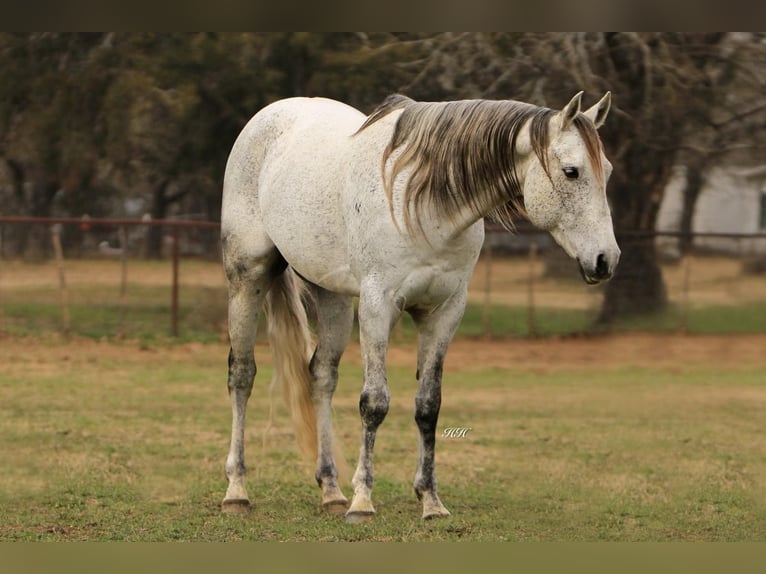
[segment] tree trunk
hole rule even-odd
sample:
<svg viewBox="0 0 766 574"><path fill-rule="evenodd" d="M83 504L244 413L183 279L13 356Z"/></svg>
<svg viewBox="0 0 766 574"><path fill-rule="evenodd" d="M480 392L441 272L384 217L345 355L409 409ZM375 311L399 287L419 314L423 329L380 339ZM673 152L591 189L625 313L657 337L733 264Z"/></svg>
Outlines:
<svg viewBox="0 0 766 574"><path fill-rule="evenodd" d="M608 324L621 317L658 312L665 308L667 301L667 295L661 271L657 259L653 238L617 237L622 251L620 265L615 275L607 285L601 311L597 323Z"/></svg>
<svg viewBox="0 0 766 574"><path fill-rule="evenodd" d="M50 256L51 249L49 228L45 225L39 224L22 226L21 251L26 261L40 262ZM27 211L28 215L35 217L50 217L53 198L58 188L55 182L42 183L34 181L31 185L32 193Z"/></svg>
<svg viewBox="0 0 766 574"><path fill-rule="evenodd" d="M14 196L12 201L4 207L19 212L26 213L26 200L24 191L25 175L25 171L21 163L12 159L5 157L4 160L8 168L9 173ZM3 246L4 250L3 255L7 253L13 257L23 254L29 232L30 226L26 225L12 225L6 227L3 231ZM9 213L4 209L0 211L5 215ZM7 247L12 246L8 252L4 252Z"/></svg>
<svg viewBox="0 0 766 574"><path fill-rule="evenodd" d="M688 161L686 167L686 180L682 194L682 208L679 229L681 233L678 244L680 255L688 254L693 245L692 226L696 205L704 183L704 167L706 163L703 158L695 158Z"/></svg>
<svg viewBox="0 0 766 574"><path fill-rule="evenodd" d="M156 186L153 196L153 202L151 214L153 220L159 220L167 218L167 214L169 207L183 198L192 188L188 184L181 188L170 193L171 180L164 180ZM146 255L147 258L158 259L162 257L163 235L169 231L164 226L154 226L150 226L147 234Z"/></svg>
<svg viewBox="0 0 766 574"><path fill-rule="evenodd" d="M4 160L10 171L12 187L17 209L27 216L38 217L51 217L53 200L59 188L59 181L39 176L34 169L30 169L20 161L5 156ZM13 233L18 246L17 251L26 261L41 261L50 255L50 234L48 228L40 224L34 225L23 225L13 226Z"/></svg>
<svg viewBox="0 0 766 574"><path fill-rule="evenodd" d="M157 225L153 225L148 228L146 237L145 256L149 259L162 259L162 251L163 237L165 230L162 226ZM167 211L169 204L166 197L166 190L169 185L169 181L165 180L158 184L154 191L151 213L152 220L161 220L166 218Z"/></svg>
<svg viewBox="0 0 766 574"><path fill-rule="evenodd" d="M621 318L644 313L659 312L667 306L667 295L656 251L654 237L640 238L630 234L635 231L650 233L655 230L656 220L660 204L676 155L643 148L640 142L629 144L628 152L620 155L628 161L615 162L613 180L610 184L613 216L617 240L622 252L619 264L614 277L606 286L603 306L597 322L603 324L612 323Z"/></svg>

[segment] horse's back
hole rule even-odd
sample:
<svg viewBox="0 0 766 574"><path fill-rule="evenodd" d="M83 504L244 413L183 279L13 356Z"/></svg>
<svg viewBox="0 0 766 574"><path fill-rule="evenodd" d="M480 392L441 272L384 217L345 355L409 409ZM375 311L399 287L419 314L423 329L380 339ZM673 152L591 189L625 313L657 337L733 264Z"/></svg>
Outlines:
<svg viewBox="0 0 766 574"><path fill-rule="evenodd" d="M288 98L269 105L256 114L244 128L234 145L227 164L224 182L222 213L222 233L228 240L233 239L246 248L258 251L275 246L286 260L302 274L321 284L321 277L334 272L339 278L336 283L349 284L347 244L340 195L348 164L351 137L366 119L361 112L343 103L323 98ZM325 269L320 272L307 261L321 261ZM327 285L346 290L350 285Z"/></svg>
<svg viewBox="0 0 766 574"><path fill-rule="evenodd" d="M287 153L292 149L306 147L323 132L329 140L338 139L342 133L351 135L365 119L362 113L347 105L330 99L297 97L277 101L265 107L253 116L240 133L234 144L227 163L224 180L222 219L237 219L238 215L236 207L239 202L246 202L252 209L253 199L258 197L259 189L258 183L262 179L264 166L268 166L274 156L295 155ZM307 132L314 132L307 140L301 141L301 133L305 136Z"/></svg>

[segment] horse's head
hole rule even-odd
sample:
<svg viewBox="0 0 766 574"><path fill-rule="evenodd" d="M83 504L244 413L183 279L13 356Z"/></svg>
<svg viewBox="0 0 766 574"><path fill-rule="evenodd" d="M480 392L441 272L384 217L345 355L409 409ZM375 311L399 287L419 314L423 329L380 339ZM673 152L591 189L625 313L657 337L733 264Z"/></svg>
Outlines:
<svg viewBox="0 0 766 574"><path fill-rule="evenodd" d="M609 92L594 106L581 113L581 91L561 111L556 113L548 124L547 148L532 153L530 136L520 133L516 148L529 158L523 169L523 190L524 204L528 217L534 225L550 232L556 242L573 258L577 260L584 280L591 285L607 280L612 276L620 256L620 250L615 239L610 210L606 195L606 186L612 167L604 154L596 129L602 125L610 108L611 97Z"/></svg>

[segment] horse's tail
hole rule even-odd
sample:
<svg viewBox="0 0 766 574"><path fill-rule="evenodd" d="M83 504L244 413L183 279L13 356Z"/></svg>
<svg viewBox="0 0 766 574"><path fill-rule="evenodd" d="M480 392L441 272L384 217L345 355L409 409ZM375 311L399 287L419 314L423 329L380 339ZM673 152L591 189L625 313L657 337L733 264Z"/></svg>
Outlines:
<svg viewBox="0 0 766 574"><path fill-rule="evenodd" d="M273 402L276 388L281 385L285 402L290 411L297 442L302 453L313 462L317 459L317 432L316 417L312 397L312 378L309 367L309 362L312 351L312 338L302 297L303 285L289 267L275 279L266 299L266 310L268 317L268 338L272 351L274 366L274 376L271 382L272 411L269 422L271 426L274 409Z"/></svg>

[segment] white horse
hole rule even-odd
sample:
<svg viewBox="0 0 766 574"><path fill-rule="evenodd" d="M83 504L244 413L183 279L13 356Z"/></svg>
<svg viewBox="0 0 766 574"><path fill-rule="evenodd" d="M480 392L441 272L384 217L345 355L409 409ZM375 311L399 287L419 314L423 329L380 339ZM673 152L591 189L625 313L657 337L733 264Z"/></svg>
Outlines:
<svg viewBox="0 0 766 574"><path fill-rule="evenodd" d="M250 504L245 484L244 429L246 406L256 371L253 350L259 313L265 302L276 376L285 388L299 440L316 459L316 474L324 510L345 513L349 523L372 518L373 450L377 429L389 411L386 359L390 330L404 310L412 316L418 329L417 390L414 409L420 444L413 488L423 505L423 518L449 515L437 494L434 461L436 426L441 400L442 367L445 354L465 309L468 282L484 240L484 216L510 227L513 214L523 211L533 224L545 230L579 263L584 280L591 285L609 279L620 258L604 187L611 171L596 130L604 121L610 106L610 93L581 114L581 91L560 111L514 101L417 102L400 95L391 96L369 117L342 103L322 98L290 98L269 105L252 118L235 141L225 172L221 226L224 264L229 288L229 390L233 413L231 446L225 467L229 485L221 508L231 513L248 509ZM336 387L339 361L350 337L353 321L353 297L357 297L364 379L359 405L362 423L361 449L352 482L354 491L350 507L339 486L332 442L331 401ZM304 284L316 297L318 342L313 348L300 294Z"/></svg>

